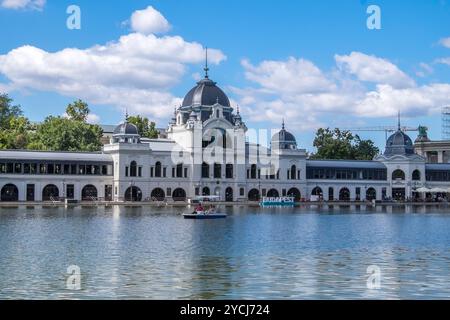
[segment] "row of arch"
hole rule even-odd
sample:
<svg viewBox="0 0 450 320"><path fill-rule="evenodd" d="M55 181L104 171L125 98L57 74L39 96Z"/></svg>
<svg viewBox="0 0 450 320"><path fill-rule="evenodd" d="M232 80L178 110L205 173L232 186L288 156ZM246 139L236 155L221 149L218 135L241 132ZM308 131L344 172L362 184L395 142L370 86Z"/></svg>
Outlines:
<svg viewBox="0 0 450 320"><path fill-rule="evenodd" d="M337 199L341 201L350 201L350 190L346 187L344 187L339 190L339 193ZM371 201L376 199L377 193L375 188L371 187L365 190L365 199ZM323 198L323 192L322 188L318 187L316 187L312 190L311 195L316 196ZM331 200L329 201L335 200L334 193L334 188L329 186L328 191L328 199L326 200Z"/></svg>
<svg viewBox="0 0 450 320"><path fill-rule="evenodd" d="M405 178L406 176L404 171L400 169L397 169L392 172L392 180L405 180ZM420 170L417 169L412 172L412 180L415 181L420 181L421 179L421 174Z"/></svg>
<svg viewBox="0 0 450 320"><path fill-rule="evenodd" d="M19 200L19 189L13 184L7 184L1 188L1 201L6 201L13 202ZM48 201L59 198L60 194L59 188L56 185L50 184L44 187L42 191L42 201ZM125 201L142 201L142 193L141 189L135 186L130 186L125 192ZM98 192L96 187L92 185L85 185L82 190L82 201L88 201L98 198ZM151 193L151 199L160 201L164 200L166 196L163 188L154 188ZM173 200L178 201L186 201L186 193L184 189L180 188L176 188L172 193ZM338 199L342 201L350 201L350 190L344 187L339 190ZM253 188L248 193L248 199L251 201L260 201L260 190ZM296 188L290 188L285 195L294 197L296 202L301 200L301 192ZM365 198L368 200L375 200L377 193L375 188L371 187L366 190ZM233 189L229 186L225 191L225 201L233 201ZM279 197L280 195L277 189L269 189L266 194L267 197ZM311 195L323 197L323 191L321 187L316 187L312 190ZM212 195L209 187L202 188L202 196ZM334 200L334 190L331 186L328 191L329 196L329 200Z"/></svg>
<svg viewBox="0 0 450 320"><path fill-rule="evenodd" d="M260 192L258 189L254 188L255 189L251 189L248 193L248 200L251 201L259 201L261 196L260 197ZM300 201L301 197L301 192L296 188L292 188L287 191L286 195L292 197L294 197L295 201ZM266 196L269 197L279 197L280 195L277 189L271 189L266 192Z"/></svg>
<svg viewBox="0 0 450 320"><path fill-rule="evenodd" d="M0 200L3 201L14 202L19 200L19 191L16 185L12 184L5 184L0 191ZM56 185L52 184L47 184L42 190L42 201L49 201L57 199L60 197L60 190ZM98 197L98 192L96 187L92 185L85 185L82 190L82 200L87 201L95 199Z"/></svg>

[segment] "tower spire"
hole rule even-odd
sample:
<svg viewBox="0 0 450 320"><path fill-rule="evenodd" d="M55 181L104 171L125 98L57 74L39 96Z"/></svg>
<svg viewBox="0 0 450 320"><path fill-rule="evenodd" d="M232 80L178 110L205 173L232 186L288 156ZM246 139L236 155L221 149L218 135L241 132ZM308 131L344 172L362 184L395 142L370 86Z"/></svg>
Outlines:
<svg viewBox="0 0 450 320"><path fill-rule="evenodd" d="M205 73L205 78L207 79L209 78L208 73L209 69L208 64L208 47L206 47L205 58L205 65L204 69Z"/></svg>
<svg viewBox="0 0 450 320"><path fill-rule="evenodd" d="M398 110L398 128L399 132L401 129L400 114L400 110Z"/></svg>
<svg viewBox="0 0 450 320"><path fill-rule="evenodd" d="M282 119L282 130L285 130L285 125L284 116Z"/></svg>

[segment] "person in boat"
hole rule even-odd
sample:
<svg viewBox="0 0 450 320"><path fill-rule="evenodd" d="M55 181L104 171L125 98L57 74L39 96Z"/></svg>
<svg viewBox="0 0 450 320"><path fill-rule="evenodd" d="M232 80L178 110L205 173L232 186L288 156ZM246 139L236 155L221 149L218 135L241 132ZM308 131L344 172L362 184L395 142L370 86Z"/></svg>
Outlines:
<svg viewBox="0 0 450 320"><path fill-rule="evenodd" d="M200 212L203 212L204 210L203 206L202 206L200 202L196 207L194 213L197 214Z"/></svg>

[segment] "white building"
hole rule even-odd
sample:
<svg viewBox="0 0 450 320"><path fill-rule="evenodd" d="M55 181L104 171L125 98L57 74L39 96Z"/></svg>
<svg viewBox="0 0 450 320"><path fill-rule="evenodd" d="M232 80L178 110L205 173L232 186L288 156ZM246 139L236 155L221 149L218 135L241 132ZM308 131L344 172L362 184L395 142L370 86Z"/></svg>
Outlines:
<svg viewBox="0 0 450 320"><path fill-rule="evenodd" d="M420 187L450 187L450 164L427 164L424 157L415 153L411 139L400 129L388 139L385 152L372 161L308 160L304 149L298 148L295 137L284 128L273 136L269 148L246 142L247 128L238 111L233 109L227 96L206 74L185 97L183 103L176 111L166 131L167 138L151 139L141 138L136 127L126 121L115 128L109 143L98 153L41 152L27 151L0 151L0 181L1 201L49 201L67 198L77 200L131 201L162 200L182 201L200 195L219 195L223 201L236 201L257 200L262 196L293 196L298 200L303 199L308 200L313 196L328 200L354 201L392 198L401 199L417 196L414 191Z"/></svg>

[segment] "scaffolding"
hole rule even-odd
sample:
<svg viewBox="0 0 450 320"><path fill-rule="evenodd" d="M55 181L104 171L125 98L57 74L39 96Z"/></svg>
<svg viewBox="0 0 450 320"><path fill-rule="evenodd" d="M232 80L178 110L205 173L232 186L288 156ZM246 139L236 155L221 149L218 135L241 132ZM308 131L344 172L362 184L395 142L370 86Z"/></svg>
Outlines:
<svg viewBox="0 0 450 320"><path fill-rule="evenodd" d="M442 125L442 140L450 140L450 106L444 106L442 109L441 119Z"/></svg>

